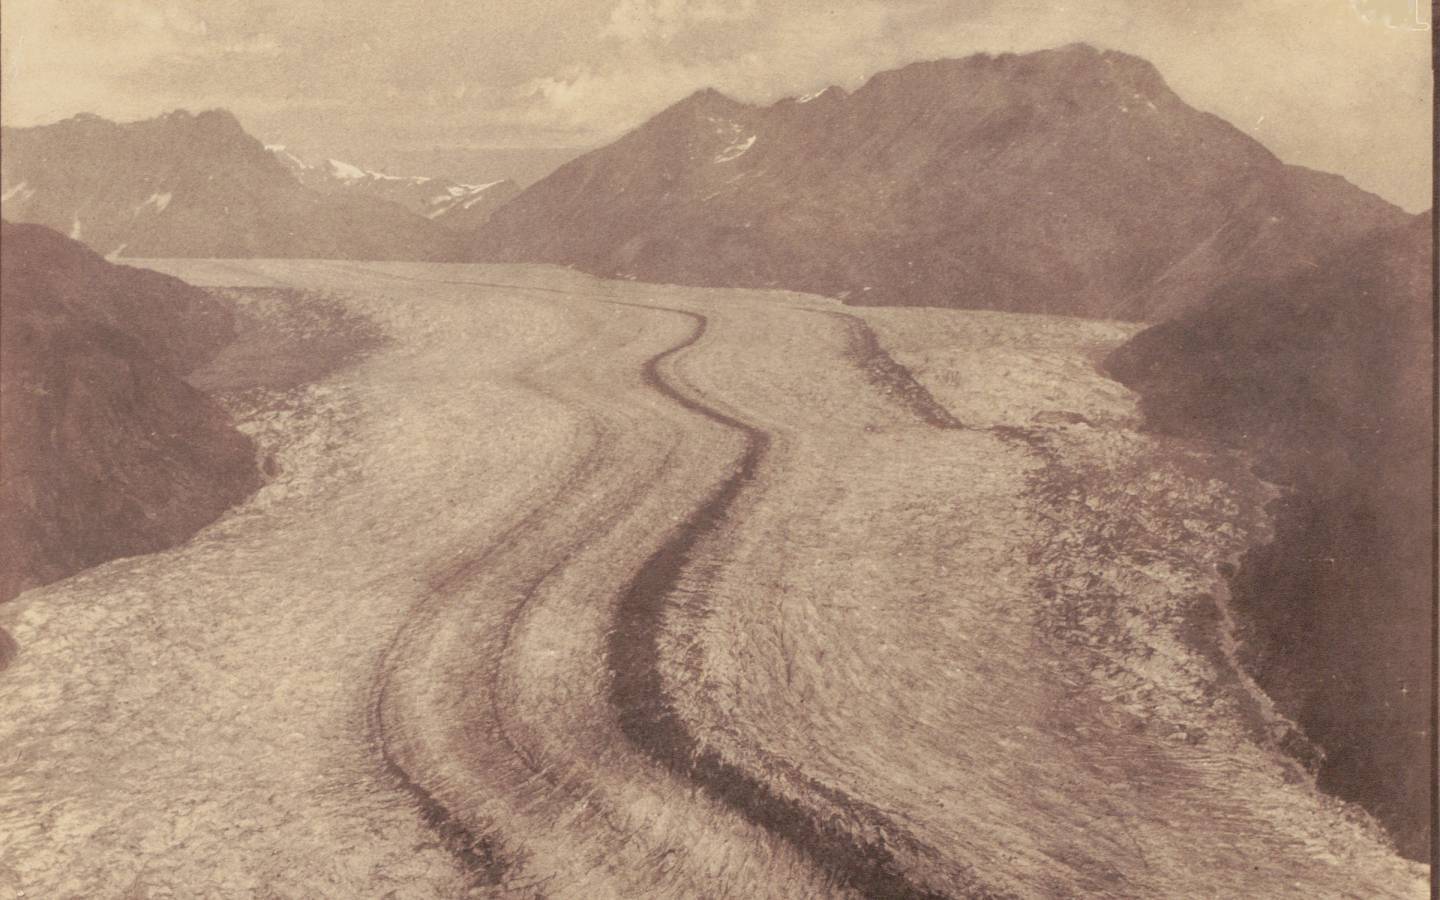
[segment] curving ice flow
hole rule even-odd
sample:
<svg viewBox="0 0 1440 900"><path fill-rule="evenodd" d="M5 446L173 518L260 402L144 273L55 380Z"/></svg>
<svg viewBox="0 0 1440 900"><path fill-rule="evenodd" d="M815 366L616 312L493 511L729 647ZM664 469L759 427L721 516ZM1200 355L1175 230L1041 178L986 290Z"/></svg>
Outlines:
<svg viewBox="0 0 1440 900"><path fill-rule="evenodd" d="M808 295L611 283L548 267L188 260L147 265L253 298L251 310L342 308L385 340L317 382L226 397L276 465L261 492L179 549L101 566L0 607L0 623L21 648L0 681L0 884L35 896L756 897L1424 896L1423 872L1395 856L1364 817L1323 797L1265 735L1284 724L1227 664L1223 637L1184 624L1196 597L1218 591L1213 566L1261 534L1264 491L1234 462L1201 447L1176 448L1139 433L1129 395L1096 374L1090 361L1129 326L987 313L857 309ZM1143 516L1148 534L1117 527Z"/></svg>

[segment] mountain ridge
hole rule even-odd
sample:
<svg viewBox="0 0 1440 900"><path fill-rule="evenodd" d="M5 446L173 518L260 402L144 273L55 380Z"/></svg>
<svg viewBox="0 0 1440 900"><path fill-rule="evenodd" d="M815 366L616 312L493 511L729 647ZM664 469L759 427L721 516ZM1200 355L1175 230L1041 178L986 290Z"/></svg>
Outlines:
<svg viewBox="0 0 1440 900"><path fill-rule="evenodd" d="M781 287L833 295L854 303L988 308L1145 320L1166 318L1203 301L1216 286L1261 272L1292 269L1357 233L1403 221L1402 210L1339 179L1282 163L1272 152L1221 119L1185 105L1151 63L1130 55L1074 44L1057 50L920 62L876 75L852 93L829 88L805 103L790 97L765 107L747 105L710 89L695 92L607 146L572 161L510 201L479 230L471 254L482 261L558 263L603 275L712 286Z"/></svg>
<svg viewBox="0 0 1440 900"><path fill-rule="evenodd" d="M265 145L267 149L305 186L324 193L333 194L357 193L396 203L448 229L462 231L480 227L494 210L517 194L520 190L513 180L507 178L481 183L464 183L433 176L398 176L353 165L334 158L328 158L317 163L309 163L292 153L283 145Z"/></svg>
<svg viewBox="0 0 1440 900"><path fill-rule="evenodd" d="M306 188L226 110L207 110L197 114L179 110L151 119L120 124L88 113L41 127L0 129L0 207L8 219L45 225L80 240L102 254L159 257L305 257L449 260L457 250L450 233L390 202L366 196L329 196Z"/></svg>

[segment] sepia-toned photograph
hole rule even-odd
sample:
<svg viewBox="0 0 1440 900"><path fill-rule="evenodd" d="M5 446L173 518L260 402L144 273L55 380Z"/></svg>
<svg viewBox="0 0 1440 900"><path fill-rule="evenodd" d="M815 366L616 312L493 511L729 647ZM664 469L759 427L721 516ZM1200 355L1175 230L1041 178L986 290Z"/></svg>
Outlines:
<svg viewBox="0 0 1440 900"><path fill-rule="evenodd" d="M0 0L0 900L449 900L1173 899L1180 900L1414 900L1437 897L1436 347L1433 24L1423 0Z"/></svg>

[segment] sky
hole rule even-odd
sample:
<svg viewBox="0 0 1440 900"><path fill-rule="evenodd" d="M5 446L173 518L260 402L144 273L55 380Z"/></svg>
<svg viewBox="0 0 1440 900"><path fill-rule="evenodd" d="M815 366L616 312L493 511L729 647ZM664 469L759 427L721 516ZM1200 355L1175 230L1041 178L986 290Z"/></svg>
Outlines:
<svg viewBox="0 0 1440 900"><path fill-rule="evenodd" d="M120 120L146 118L174 108L229 108L256 137L312 155L390 167L430 159L460 166L466 151L485 151L519 169L552 167L570 151L606 143L692 91L711 86L748 102L766 102L835 84L854 89L872 74L917 60L1038 49L1079 41L1141 55L1157 65L1184 100L1231 121L1288 161L1334 172L1415 212L1431 206L1431 60L1428 0L1365 0L813 0L115 0L5 0L0 5L0 121L32 126L87 111Z"/></svg>

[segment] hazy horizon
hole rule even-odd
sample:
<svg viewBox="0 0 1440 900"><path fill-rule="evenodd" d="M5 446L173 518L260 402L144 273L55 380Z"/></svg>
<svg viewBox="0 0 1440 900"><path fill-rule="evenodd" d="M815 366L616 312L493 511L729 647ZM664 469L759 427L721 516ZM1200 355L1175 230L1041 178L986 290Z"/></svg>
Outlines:
<svg viewBox="0 0 1440 900"><path fill-rule="evenodd" d="M766 103L833 84L853 89L875 73L924 59L1034 50L1080 41L1148 58L1186 102L1224 118L1289 162L1336 173L1414 213L1431 206L1431 53L1428 29L1415 25L1409 0L1238 0L1157 10L1134 0L1085 7L991 0L852 0L782 4L760 0L548 0L492 6L443 0L418 13L397 0L361 0L336 11L316 2L243 2L239 0L81 0L61 6L42 0L9 0L3 6L3 94L0 121L13 126L44 124L85 111L120 120L147 118L175 108L226 107L261 141L288 145L305 157L330 156L400 174L434 174L458 179L508 177L529 184L571 157L611 140L694 90L711 86L746 102Z"/></svg>

